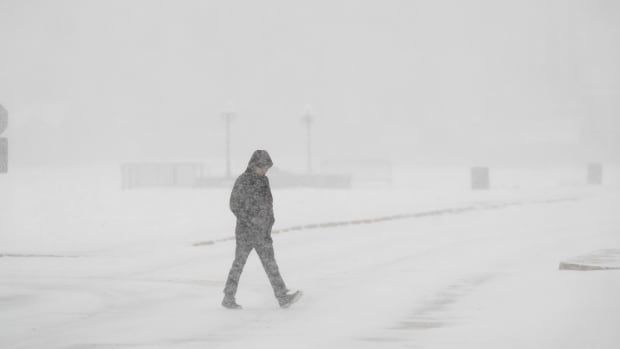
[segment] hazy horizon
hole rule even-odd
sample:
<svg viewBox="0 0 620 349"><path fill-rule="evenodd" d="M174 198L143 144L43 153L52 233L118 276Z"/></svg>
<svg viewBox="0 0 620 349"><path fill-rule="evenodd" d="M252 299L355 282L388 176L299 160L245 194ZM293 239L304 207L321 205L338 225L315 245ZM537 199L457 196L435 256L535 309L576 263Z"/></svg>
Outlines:
<svg viewBox="0 0 620 349"><path fill-rule="evenodd" d="M254 148L268 149L275 160L301 168L306 160L306 132L300 118L308 111L316 118L313 127L313 162L318 165L324 160L386 159L396 163L527 163L613 161L620 160L620 5L612 1L317 1L307 2L267 1L257 2L197 1L0 1L0 102L9 112L9 127L2 137L8 137L11 166L33 165L119 163L125 161L221 161L225 151L223 111L237 114L232 124L232 163L244 164Z"/></svg>

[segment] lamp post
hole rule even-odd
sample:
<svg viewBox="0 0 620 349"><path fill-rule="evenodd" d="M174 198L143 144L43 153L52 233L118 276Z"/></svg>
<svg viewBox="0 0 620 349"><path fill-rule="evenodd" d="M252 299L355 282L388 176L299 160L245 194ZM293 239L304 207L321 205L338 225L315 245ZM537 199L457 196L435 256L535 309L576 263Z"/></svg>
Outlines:
<svg viewBox="0 0 620 349"><path fill-rule="evenodd" d="M302 118L302 122L306 125L307 133L307 171L309 174L312 173L312 167L311 146L311 127L314 120L314 117L309 113L311 112L306 112Z"/></svg>
<svg viewBox="0 0 620 349"><path fill-rule="evenodd" d="M222 116L225 122L226 134L226 178L231 178L232 176L231 171L230 148L230 126L233 119L235 118L235 114L232 112L223 112Z"/></svg>
<svg viewBox="0 0 620 349"><path fill-rule="evenodd" d="M0 136L0 174L8 172L8 139ZM8 113L6 109L0 104L0 134L2 134L6 129L8 125Z"/></svg>

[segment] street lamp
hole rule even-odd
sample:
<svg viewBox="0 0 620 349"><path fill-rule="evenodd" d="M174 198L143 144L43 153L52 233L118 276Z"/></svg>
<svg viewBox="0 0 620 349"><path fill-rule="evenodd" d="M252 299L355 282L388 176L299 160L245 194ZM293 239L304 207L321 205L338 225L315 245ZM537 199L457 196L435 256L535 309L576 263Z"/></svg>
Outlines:
<svg viewBox="0 0 620 349"><path fill-rule="evenodd" d="M311 112L307 111L302 118L302 123L306 124L307 134L307 172L312 174L311 146L311 127L314 120L314 116L309 113Z"/></svg>
<svg viewBox="0 0 620 349"><path fill-rule="evenodd" d="M222 116L225 122L226 132L226 178L231 178L232 176L231 171L230 148L230 126L233 119L235 118L235 114L232 112L223 112Z"/></svg>
<svg viewBox="0 0 620 349"><path fill-rule="evenodd" d="M0 141L0 173L8 173L8 139L1 136ZM6 109L0 104L0 134L2 134L6 129L8 125L8 113Z"/></svg>

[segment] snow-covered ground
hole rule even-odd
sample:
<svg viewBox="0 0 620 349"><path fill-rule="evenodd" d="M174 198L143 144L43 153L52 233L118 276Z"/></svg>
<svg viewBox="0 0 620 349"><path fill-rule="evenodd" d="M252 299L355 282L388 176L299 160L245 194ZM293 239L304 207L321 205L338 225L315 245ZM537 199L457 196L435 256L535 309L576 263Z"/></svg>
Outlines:
<svg viewBox="0 0 620 349"><path fill-rule="evenodd" d="M0 325L0 348L269 348L393 348L617 348L620 344L620 271L558 271L560 260L599 249L620 247L620 186L617 168L606 169L604 187L584 186L584 170L577 168L522 170L504 169L492 171L493 190L478 193L468 190L468 169L396 169L393 186L358 184L351 190L321 190L299 189L274 190L276 229L307 224L376 218L399 214L436 213L374 223L292 231L274 235L276 256L288 287L303 289L306 295L290 309L279 310L257 256L252 253L242 277L238 299L245 309L231 312L220 307L224 281L233 258L234 242L226 241L194 248L193 242L231 237L235 223L227 207L228 189L173 189L120 191L120 173L93 169L34 170L17 169L0 179L0 255Z"/></svg>

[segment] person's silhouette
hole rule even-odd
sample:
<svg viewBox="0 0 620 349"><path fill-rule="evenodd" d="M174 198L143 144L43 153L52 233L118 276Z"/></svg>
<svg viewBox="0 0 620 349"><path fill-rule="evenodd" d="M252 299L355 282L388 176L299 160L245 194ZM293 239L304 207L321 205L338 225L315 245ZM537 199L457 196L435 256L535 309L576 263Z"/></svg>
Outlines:
<svg viewBox="0 0 620 349"><path fill-rule="evenodd" d="M289 293L281 276L275 259L271 231L274 223L273 202L269 181L266 175L267 171L274 165L266 150L256 150L253 154L244 173L239 176L235 182L230 199L230 208L237 219L235 232L236 238L236 245L235 258L229 273L224 292L223 306L232 309L241 309L235 298L240 277L250 252L255 249L267 274L275 295L281 307L287 307L298 299L301 295L300 291Z"/></svg>

